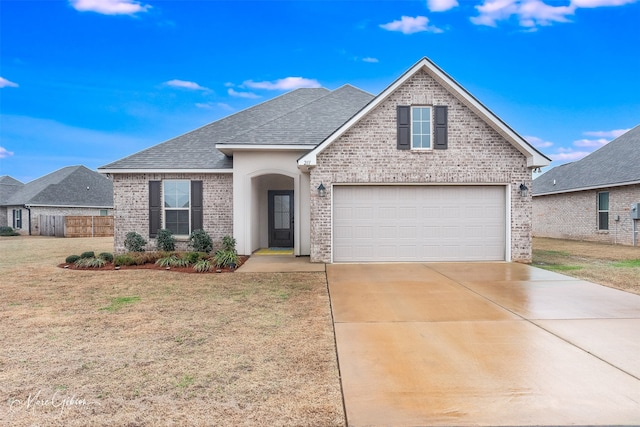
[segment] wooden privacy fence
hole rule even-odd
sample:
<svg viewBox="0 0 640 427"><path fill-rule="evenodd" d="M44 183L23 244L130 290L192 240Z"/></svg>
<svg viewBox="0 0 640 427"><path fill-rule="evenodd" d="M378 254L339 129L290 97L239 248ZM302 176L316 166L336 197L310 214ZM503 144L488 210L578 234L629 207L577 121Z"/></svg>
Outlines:
<svg viewBox="0 0 640 427"><path fill-rule="evenodd" d="M113 216L72 216L50 215L40 215L40 234L45 236L66 237L110 237L114 235L114 225Z"/></svg>
<svg viewBox="0 0 640 427"><path fill-rule="evenodd" d="M65 216L65 237L110 237L114 235L114 223L113 216Z"/></svg>

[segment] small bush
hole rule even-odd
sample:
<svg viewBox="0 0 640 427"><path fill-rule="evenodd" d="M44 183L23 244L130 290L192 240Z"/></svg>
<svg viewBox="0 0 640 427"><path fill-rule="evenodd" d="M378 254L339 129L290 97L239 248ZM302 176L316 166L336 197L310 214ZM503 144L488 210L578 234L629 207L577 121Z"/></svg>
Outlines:
<svg viewBox="0 0 640 427"><path fill-rule="evenodd" d="M136 260L129 254L120 254L122 255L117 255L114 259L114 265L117 266L127 266L136 265Z"/></svg>
<svg viewBox="0 0 640 427"><path fill-rule="evenodd" d="M98 268L103 267L106 263L107 262L103 259L101 258L97 258L93 257L95 258L82 258L78 259L75 263L75 265L81 268Z"/></svg>
<svg viewBox="0 0 640 427"><path fill-rule="evenodd" d="M95 257L95 252L93 251L88 251L81 253L80 258L84 259L93 258Z"/></svg>
<svg viewBox="0 0 640 427"><path fill-rule="evenodd" d="M66 263L70 264L74 263L81 258L80 256L76 255L69 255L65 260Z"/></svg>
<svg viewBox="0 0 640 427"><path fill-rule="evenodd" d="M126 249L130 252L144 252L144 246L148 243L141 235L135 232L128 232L125 237L124 245Z"/></svg>
<svg viewBox="0 0 640 427"><path fill-rule="evenodd" d="M17 236L20 234L19 233L15 231L12 227L6 226L1 226L0 229L0 236Z"/></svg>
<svg viewBox="0 0 640 427"><path fill-rule="evenodd" d="M201 252L189 252L184 255L184 259L186 259L189 265L190 264L194 264L198 261L202 259L208 259L209 255L207 253Z"/></svg>
<svg viewBox="0 0 640 427"><path fill-rule="evenodd" d="M189 237L189 247L193 248L193 250L197 252L201 252L210 253L213 249L213 243L211 238L207 232L203 230L194 230Z"/></svg>
<svg viewBox="0 0 640 427"><path fill-rule="evenodd" d="M112 263L114 259L114 257L111 253L105 252L98 254L98 257L104 260L109 263Z"/></svg>
<svg viewBox="0 0 640 427"><path fill-rule="evenodd" d="M239 259L238 255L235 251L223 250L217 250L214 256L215 263L217 267L226 267L237 266Z"/></svg>
<svg viewBox="0 0 640 427"><path fill-rule="evenodd" d="M230 236L224 236L222 240L222 250L227 251L231 251L235 252L236 250L235 245L236 247L236 239Z"/></svg>
<svg viewBox="0 0 640 427"><path fill-rule="evenodd" d="M200 259L202 260L198 260L194 265L193 268L196 272L206 272L212 270L212 266L210 261L205 259Z"/></svg>
<svg viewBox="0 0 640 427"><path fill-rule="evenodd" d="M155 264L164 267L185 267L189 265L188 261L179 257L175 255L170 256L161 258L156 261Z"/></svg>
<svg viewBox="0 0 640 427"><path fill-rule="evenodd" d="M157 238L157 246L160 251L170 252L175 250L175 239L170 230L166 229L162 229L158 231Z"/></svg>

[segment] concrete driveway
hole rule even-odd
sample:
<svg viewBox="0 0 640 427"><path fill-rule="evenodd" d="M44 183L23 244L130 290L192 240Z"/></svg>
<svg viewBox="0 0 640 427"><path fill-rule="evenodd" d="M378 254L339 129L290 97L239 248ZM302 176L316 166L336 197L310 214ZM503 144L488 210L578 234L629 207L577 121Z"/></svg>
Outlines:
<svg viewBox="0 0 640 427"><path fill-rule="evenodd" d="M481 425L504 426L559 425L640 425L640 296L627 293L521 264L503 263L430 263L426 264L327 264L327 270L348 426L432 426Z"/></svg>

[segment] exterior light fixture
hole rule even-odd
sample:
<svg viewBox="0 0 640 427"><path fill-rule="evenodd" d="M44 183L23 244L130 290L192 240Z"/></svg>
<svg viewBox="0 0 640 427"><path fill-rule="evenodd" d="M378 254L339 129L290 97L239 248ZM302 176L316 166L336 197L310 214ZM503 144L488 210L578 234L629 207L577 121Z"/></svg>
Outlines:
<svg viewBox="0 0 640 427"><path fill-rule="evenodd" d="M523 183L521 183L519 188L520 194L523 198L528 196L528 192L529 190L527 186Z"/></svg>
<svg viewBox="0 0 640 427"><path fill-rule="evenodd" d="M326 189L322 183L317 187L318 195L320 197L325 197L326 195Z"/></svg>

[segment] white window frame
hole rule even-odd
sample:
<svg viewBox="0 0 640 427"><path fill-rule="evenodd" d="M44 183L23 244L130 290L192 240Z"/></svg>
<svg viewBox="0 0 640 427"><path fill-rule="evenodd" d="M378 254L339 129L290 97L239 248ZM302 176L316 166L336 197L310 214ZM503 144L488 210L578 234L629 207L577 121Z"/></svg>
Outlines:
<svg viewBox="0 0 640 427"><path fill-rule="evenodd" d="M22 229L22 209L14 209L13 212L13 228L16 229Z"/></svg>
<svg viewBox="0 0 640 427"><path fill-rule="evenodd" d="M176 236L189 236L191 229L191 207L192 203L191 198L191 180L173 179L163 180L162 183L162 228L165 229L167 228L166 223L167 211L188 211L188 230L187 234L182 234L172 233ZM165 207L165 194L166 196L165 184L170 182L182 182L187 183L187 187L189 196L189 208L173 207Z"/></svg>
<svg viewBox="0 0 640 427"><path fill-rule="evenodd" d="M411 150L423 151L428 150L428 151L433 150L434 144L434 118L433 114L434 110L432 105L412 105L410 109L410 120ZM417 109L429 109L429 147L416 147L414 144L414 111ZM422 133L419 135L427 135Z"/></svg>
<svg viewBox="0 0 640 427"><path fill-rule="evenodd" d="M597 223L598 231L609 231L610 197L610 191L597 192ZM607 206L607 210L601 209L600 202L600 198L601 194L607 194ZM607 220L606 224L604 224L606 228L601 227L604 225L601 222L601 213L607 213Z"/></svg>

